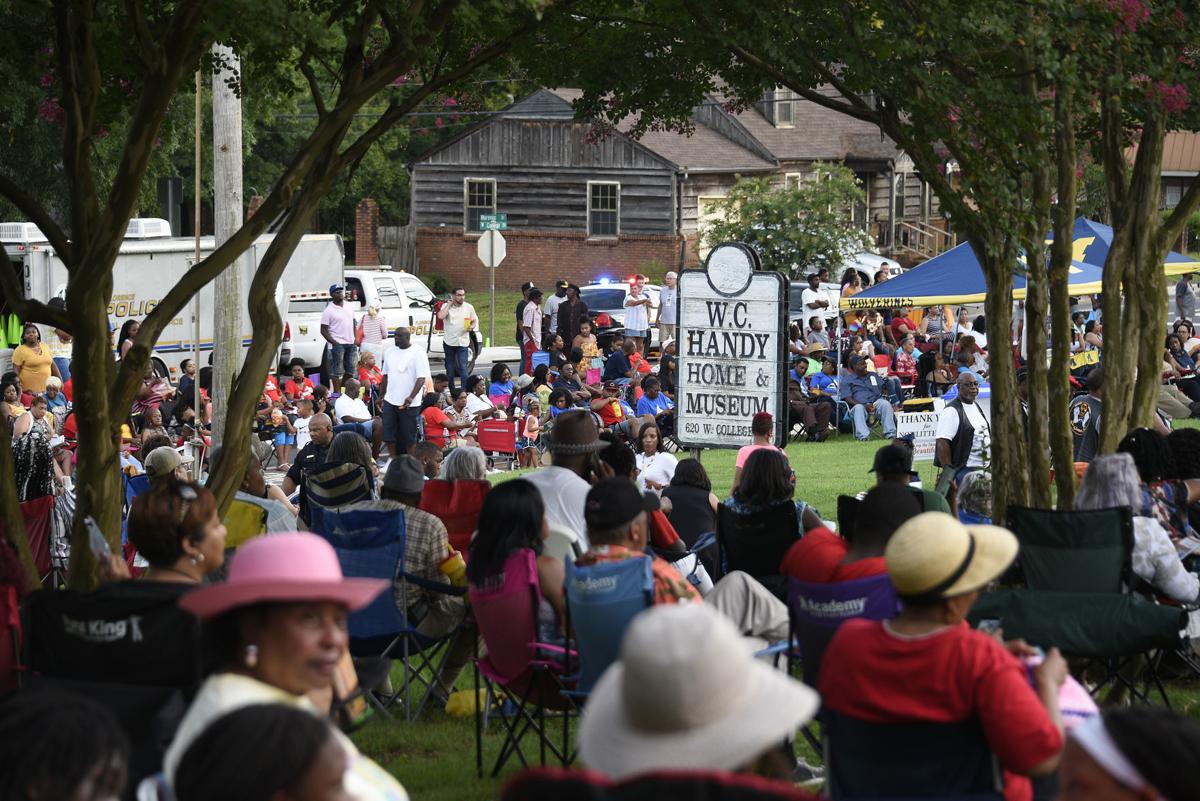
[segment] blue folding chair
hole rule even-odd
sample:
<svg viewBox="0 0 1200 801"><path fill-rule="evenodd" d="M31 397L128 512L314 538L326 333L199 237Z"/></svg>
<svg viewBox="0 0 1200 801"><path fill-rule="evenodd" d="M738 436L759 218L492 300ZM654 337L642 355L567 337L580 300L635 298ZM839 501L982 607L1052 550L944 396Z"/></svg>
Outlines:
<svg viewBox="0 0 1200 801"><path fill-rule="evenodd" d="M128 516L136 496L148 490L150 485L149 475L143 474L132 476L123 473L123 484L125 500L122 521L122 546L128 541L127 530Z"/></svg>
<svg viewBox="0 0 1200 801"><path fill-rule="evenodd" d="M880 574L872 577L833 583L814 583L788 578L788 607L793 640L800 654L803 680L811 686L817 686L818 675L824 651L841 625L850 619L884 620L893 618L899 610L899 598L887 574Z"/></svg>
<svg viewBox="0 0 1200 801"><path fill-rule="evenodd" d="M373 504L353 504L336 510L313 504L311 508L313 532L327 540L335 548L344 576L360 578L381 578L393 583L397 577L405 580L398 598L391 592L383 592L367 607L350 615L348 624L351 654L358 657L401 661L404 669L403 688L389 696L370 690L366 697L384 713L403 693L403 705L408 721L419 715L433 693L442 664L447 655L446 647L458 631L441 638L432 638L417 632L407 619L408 602L407 587L409 583L443 594L464 595L465 588L430 581L406 572L406 529L403 509L373 508ZM414 713L411 702L411 685L414 680L424 686L425 694Z"/></svg>
<svg viewBox="0 0 1200 801"><path fill-rule="evenodd" d="M603 562L584 567L571 562L566 562L566 591L569 627L574 632L575 648L579 655L579 672L572 695L587 696L605 670L618 658L622 639L629 624L638 613L654 604L653 576L650 558L636 558L615 562Z"/></svg>

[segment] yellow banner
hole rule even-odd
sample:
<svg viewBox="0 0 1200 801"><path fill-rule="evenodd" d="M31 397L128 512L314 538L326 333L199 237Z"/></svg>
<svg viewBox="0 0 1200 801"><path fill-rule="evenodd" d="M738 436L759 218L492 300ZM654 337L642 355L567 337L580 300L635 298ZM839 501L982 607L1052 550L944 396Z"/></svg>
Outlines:
<svg viewBox="0 0 1200 801"><path fill-rule="evenodd" d="M1090 364L1098 364L1100 360L1100 350L1090 350L1073 354L1070 359L1070 369L1074 370Z"/></svg>

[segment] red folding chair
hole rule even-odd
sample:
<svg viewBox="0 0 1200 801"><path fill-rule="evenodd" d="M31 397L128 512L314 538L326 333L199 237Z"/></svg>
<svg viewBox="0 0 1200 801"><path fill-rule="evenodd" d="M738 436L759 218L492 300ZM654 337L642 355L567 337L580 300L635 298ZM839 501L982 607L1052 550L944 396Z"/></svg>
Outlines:
<svg viewBox="0 0 1200 801"><path fill-rule="evenodd" d="M477 438L480 449L489 454L488 461L489 468L495 467L498 462L507 460L507 469L511 469L516 460L517 446L516 448L517 423L514 419L502 420L487 419L479 421L477 425Z"/></svg>

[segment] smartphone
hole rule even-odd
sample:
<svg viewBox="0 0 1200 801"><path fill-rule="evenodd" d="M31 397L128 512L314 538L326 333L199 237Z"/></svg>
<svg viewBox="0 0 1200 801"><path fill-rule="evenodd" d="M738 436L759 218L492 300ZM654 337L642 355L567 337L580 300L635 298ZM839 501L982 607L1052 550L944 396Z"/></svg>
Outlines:
<svg viewBox="0 0 1200 801"><path fill-rule="evenodd" d="M96 522L91 516L87 516L84 521L89 533L89 544L97 561L106 562L111 559L112 553L108 543Z"/></svg>
<svg viewBox="0 0 1200 801"><path fill-rule="evenodd" d="M981 619L977 625L977 629L982 632L988 634L993 634L1001 629L1001 621L998 619Z"/></svg>

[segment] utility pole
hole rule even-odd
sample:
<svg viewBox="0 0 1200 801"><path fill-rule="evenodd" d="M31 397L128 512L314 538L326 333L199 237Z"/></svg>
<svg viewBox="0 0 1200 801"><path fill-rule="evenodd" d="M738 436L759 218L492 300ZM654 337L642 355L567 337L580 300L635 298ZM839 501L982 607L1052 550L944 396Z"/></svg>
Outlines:
<svg viewBox="0 0 1200 801"><path fill-rule="evenodd" d="M212 80L214 199L214 250L231 237L243 224L242 135L242 115L240 98L226 82L235 77L240 78L240 60L230 47L214 43L213 54L215 63ZM213 417L212 434L214 447L223 439L227 409L235 375L241 364L243 317L245 306L242 289L242 275L247 254L243 253L214 281L213 372Z"/></svg>

